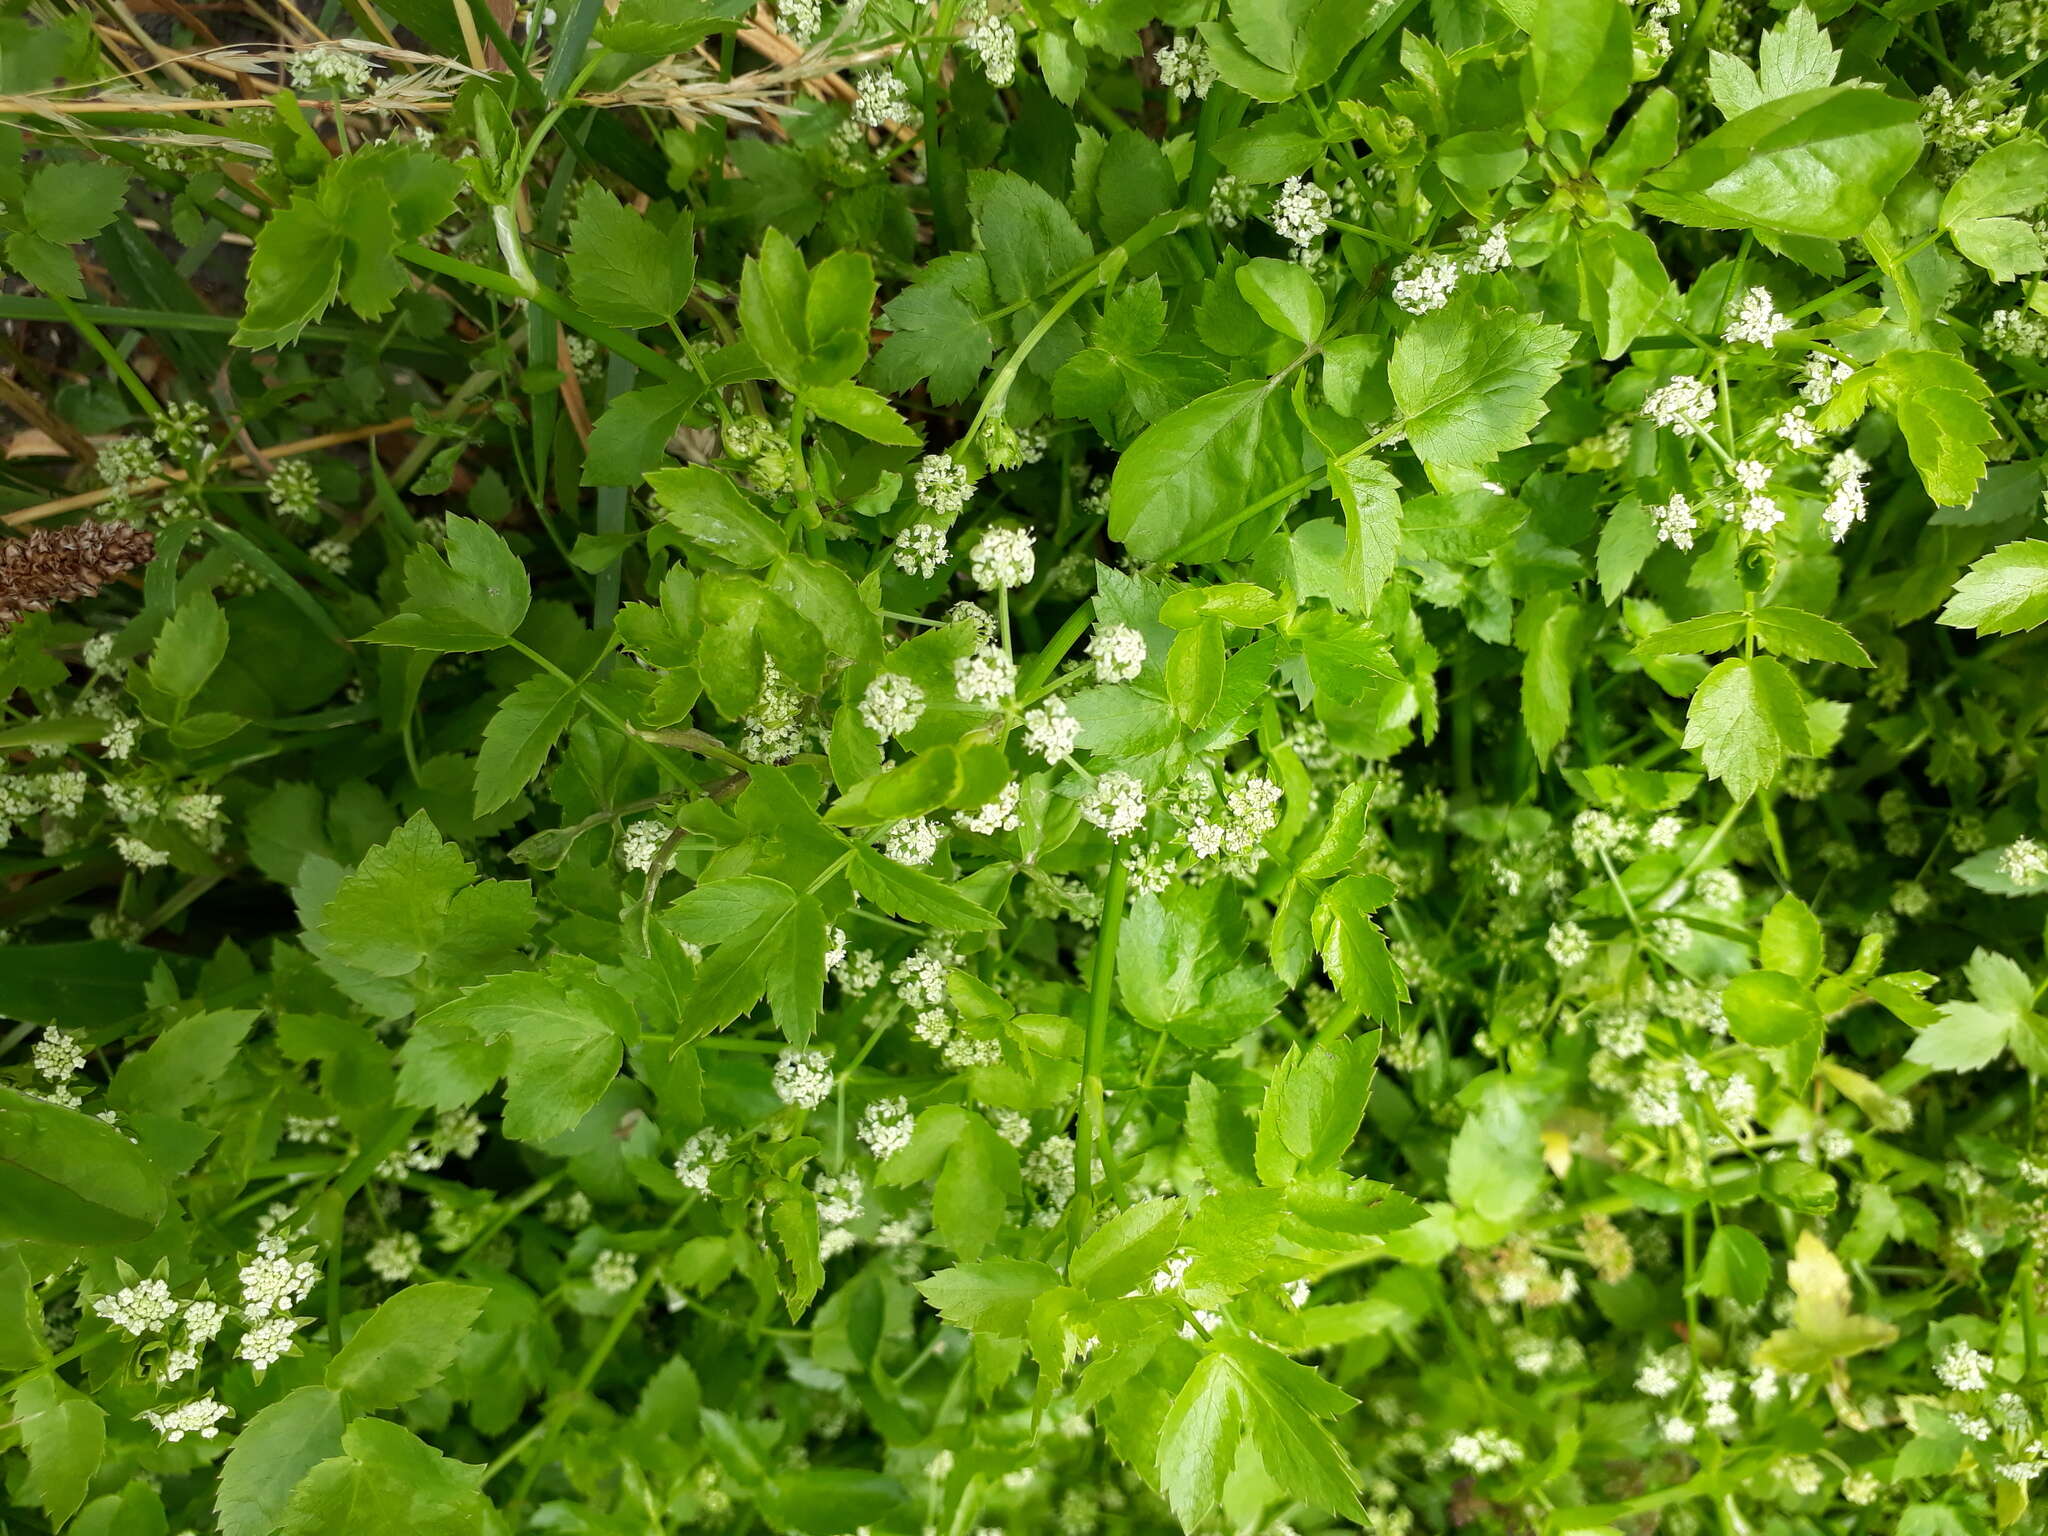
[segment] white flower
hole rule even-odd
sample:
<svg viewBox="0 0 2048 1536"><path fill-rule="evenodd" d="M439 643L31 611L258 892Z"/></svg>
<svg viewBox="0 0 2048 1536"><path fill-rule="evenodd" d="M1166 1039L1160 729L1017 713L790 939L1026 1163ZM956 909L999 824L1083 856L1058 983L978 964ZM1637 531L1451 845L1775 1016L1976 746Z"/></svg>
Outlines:
<svg viewBox="0 0 2048 1536"><path fill-rule="evenodd" d="M672 1166L676 1177L686 1188L700 1192L708 1191L712 1166L724 1160L728 1154L730 1142L728 1137L710 1128L703 1128L693 1133L682 1145Z"/></svg>
<svg viewBox="0 0 2048 1536"><path fill-rule="evenodd" d="M589 1275L592 1285L598 1290L607 1294L620 1294L632 1288L638 1277L637 1265L631 1256L619 1251L607 1249L601 1251L594 1257Z"/></svg>
<svg viewBox="0 0 2048 1536"><path fill-rule="evenodd" d="M1768 532L1780 524L1784 517L1783 510L1773 498L1763 495L1750 495L1741 505L1740 522L1745 531L1759 534Z"/></svg>
<svg viewBox="0 0 2048 1536"><path fill-rule="evenodd" d="M1099 777L1080 803L1080 813L1083 818L1104 831L1112 841L1119 841L1142 826L1150 810L1141 781L1127 773L1112 771Z"/></svg>
<svg viewBox="0 0 2048 1536"><path fill-rule="evenodd" d="M1048 765L1056 765L1071 758L1077 746L1081 723L1069 713L1062 699L1053 697L1025 712L1023 720L1024 741L1027 749L1045 760Z"/></svg>
<svg viewBox="0 0 2048 1536"><path fill-rule="evenodd" d="M1797 450L1812 449L1818 445L1818 435L1812 423L1808 421L1804 407L1795 407L1781 414L1774 428L1776 435L1791 447Z"/></svg>
<svg viewBox="0 0 2048 1536"><path fill-rule="evenodd" d="M178 1304L163 1281L149 1278L110 1295L94 1299L93 1311L134 1338L162 1331L177 1315Z"/></svg>
<svg viewBox="0 0 2048 1536"><path fill-rule="evenodd" d="M1020 527L998 526L986 529L970 553L970 574L977 585L989 590L1018 588L1029 583L1035 572L1034 541L1029 531Z"/></svg>
<svg viewBox="0 0 2048 1536"><path fill-rule="evenodd" d="M1469 259L1467 265L1474 272L1485 273L1502 271L1512 264L1512 256L1509 246L1506 225L1495 223L1488 231L1484 239Z"/></svg>
<svg viewBox="0 0 2048 1536"><path fill-rule="evenodd" d="M188 1338L195 1346L207 1343L217 1336L227 1317L227 1309L219 1303L209 1300L196 1300L187 1304L183 1321Z"/></svg>
<svg viewBox="0 0 2048 1536"><path fill-rule="evenodd" d="M1591 952L1590 939L1583 928L1569 920L1551 925L1545 941L1546 952L1561 969L1569 969L1583 962Z"/></svg>
<svg viewBox="0 0 2048 1536"><path fill-rule="evenodd" d="M974 481L966 467L948 455L931 454L923 457L914 477L915 496L920 507L937 514L949 522L965 508L972 496Z"/></svg>
<svg viewBox="0 0 2048 1536"><path fill-rule="evenodd" d="M2048 851L2032 838L2023 836L2016 839L2001 852L1996 865L1998 872L2013 884L2025 887L2035 886L2048 876Z"/></svg>
<svg viewBox="0 0 2048 1536"><path fill-rule="evenodd" d="M1271 208L1270 221L1278 234L1302 251L1319 247L1325 235L1332 207L1330 195L1314 184L1296 175L1285 182Z"/></svg>
<svg viewBox="0 0 2048 1536"><path fill-rule="evenodd" d="M629 826L620 841L618 857L627 869L644 872L652 871L656 858L672 829L659 821L645 820Z"/></svg>
<svg viewBox="0 0 2048 1536"><path fill-rule="evenodd" d="M1184 102L1194 98L1204 98L1219 77L1206 44L1197 36L1183 33L1155 51L1154 60L1162 84Z"/></svg>
<svg viewBox="0 0 2048 1536"><path fill-rule="evenodd" d="M856 97L851 110L853 122L868 128L879 128L892 123L908 126L919 120L920 115L911 103L907 85L885 69L878 68L862 71L857 79Z"/></svg>
<svg viewBox="0 0 2048 1536"><path fill-rule="evenodd" d="M1405 259L1395 270L1391 292L1394 302L1406 312L1419 315L1445 307L1454 290L1459 276L1458 264L1446 256L1416 254Z"/></svg>
<svg viewBox="0 0 2048 1536"><path fill-rule="evenodd" d="M897 674L885 673L877 676L865 689L859 707L859 717L867 727L883 738L901 735L914 729L925 707L925 693L917 684Z"/></svg>
<svg viewBox="0 0 2048 1536"><path fill-rule="evenodd" d="M169 1443L178 1443L188 1434L195 1434L202 1439L209 1440L217 1438L219 1422L231 1416L232 1411L209 1395L162 1412L147 1409L141 1416Z"/></svg>
<svg viewBox="0 0 2048 1536"><path fill-rule="evenodd" d="M783 1103L807 1109L815 1108L829 1096L835 1083L828 1056L822 1050L791 1048L783 1050L778 1056L773 1075L774 1090Z"/></svg>
<svg viewBox="0 0 2048 1536"><path fill-rule="evenodd" d="M916 867L930 863L945 835L943 827L931 818L921 816L897 822L889 828L884 840L883 851L886 857L901 865Z"/></svg>
<svg viewBox="0 0 2048 1536"><path fill-rule="evenodd" d="M991 83L998 87L1007 87L1014 81L1018 62L1019 43L1017 35L1003 18L984 16L967 34L965 45L977 58Z"/></svg>
<svg viewBox="0 0 2048 1536"><path fill-rule="evenodd" d="M822 26L822 0L777 0L776 19L782 30L798 44L808 44L816 37Z"/></svg>
<svg viewBox="0 0 2048 1536"><path fill-rule="evenodd" d="M293 1262L284 1257L282 1244L266 1240L257 1258L242 1268L238 1276L243 1292L242 1309L250 1318L260 1318L273 1313L290 1314L321 1279L320 1269L308 1262Z"/></svg>
<svg viewBox="0 0 2048 1536"><path fill-rule="evenodd" d="M1682 1415L1673 1414L1665 1418L1661 1425L1661 1434L1666 1441L1675 1445L1690 1445L1697 1436L1697 1427Z"/></svg>
<svg viewBox="0 0 2048 1536"><path fill-rule="evenodd" d="M371 60L357 53L331 43L322 43L301 51L288 62L288 73L296 90L353 96L362 94L368 88L373 68Z"/></svg>
<svg viewBox="0 0 2048 1536"><path fill-rule="evenodd" d="M37 1074L45 1079L62 1080L84 1069L86 1057L75 1036L53 1026L44 1029L31 1052L31 1062Z"/></svg>
<svg viewBox="0 0 2048 1536"><path fill-rule="evenodd" d="M1089 653L1093 660L1098 678L1109 683L1130 682L1139 675L1147 658L1147 644L1142 633L1133 627L1120 623L1096 624L1089 646Z"/></svg>
<svg viewBox="0 0 2048 1536"><path fill-rule="evenodd" d="M1678 375L1645 397L1641 412L1657 425L1667 427L1680 437L1695 435L1709 427L1716 404L1714 389L1692 375Z"/></svg>
<svg viewBox="0 0 2048 1536"><path fill-rule="evenodd" d="M317 479L310 465L303 458L280 461L274 468L266 486L266 494L273 508L279 515L296 519L309 519L317 513L319 489Z"/></svg>
<svg viewBox="0 0 2048 1536"><path fill-rule="evenodd" d="M874 1101L864 1110L858 1129L860 1139L877 1159L885 1158L909 1145L914 1128L914 1118L904 1097L899 1096Z"/></svg>
<svg viewBox="0 0 2048 1536"><path fill-rule="evenodd" d="M1820 407L1829 403L1841 383L1845 382L1855 371L1852 365L1817 352L1810 352L1803 361L1803 380L1800 386L1800 394L1811 406Z"/></svg>
<svg viewBox="0 0 2048 1536"><path fill-rule="evenodd" d="M994 706L1008 702L1014 694L1017 669L1010 657L998 650L990 648L956 660L953 669L956 690L963 703Z"/></svg>
<svg viewBox="0 0 2048 1536"><path fill-rule="evenodd" d="M117 835L114 840L116 850L125 862L139 870L148 870L161 867L168 863L169 854L138 837L127 835Z"/></svg>
<svg viewBox="0 0 2048 1536"><path fill-rule="evenodd" d="M1738 459L1731 466L1731 472L1736 481L1746 490L1752 492L1761 492L1767 487L1772 476L1772 470L1766 463L1753 459Z"/></svg>
<svg viewBox="0 0 2048 1536"><path fill-rule="evenodd" d="M417 1268L422 1250L421 1240L411 1232L400 1232L381 1238L371 1246L365 1256L366 1265L378 1278L395 1285L409 1278Z"/></svg>
<svg viewBox="0 0 2048 1536"><path fill-rule="evenodd" d="M1776 311L1773 297L1768 288L1754 285L1745 295L1737 315L1723 331L1723 340L1731 344L1750 343L1767 347L1772 346L1780 333L1792 328L1792 321Z"/></svg>
<svg viewBox="0 0 2048 1536"><path fill-rule="evenodd" d="M1002 832L1015 830L1022 824L1018 809L1020 789L1017 781L1012 781L1003 787L995 799L973 810L955 813L954 821L965 830L982 836L993 836Z"/></svg>
<svg viewBox="0 0 2048 1536"><path fill-rule="evenodd" d="M346 575L352 566L353 557L350 545L343 540L330 538L318 542L307 549L306 554L311 561L337 575Z"/></svg>
<svg viewBox="0 0 2048 1536"><path fill-rule="evenodd" d="M1854 525L1864 519L1868 508L1862 472L1868 467L1854 449L1845 449L1830 461L1824 476L1832 488L1829 503L1823 508L1822 516L1835 542L1840 542Z"/></svg>
<svg viewBox="0 0 2048 1536"><path fill-rule="evenodd" d="M1679 1377L1669 1361L1660 1356L1646 1360L1639 1372L1635 1383L1637 1390L1651 1397L1660 1399L1671 1395L1679 1386Z"/></svg>
<svg viewBox="0 0 2048 1536"><path fill-rule="evenodd" d="M1989 1385L1993 1359L1958 1340L1953 1342L1935 1364L1936 1375L1947 1388L1960 1392L1980 1391Z"/></svg>
<svg viewBox="0 0 2048 1536"><path fill-rule="evenodd" d="M294 1335L301 1324L299 1319L288 1317L267 1319L250 1328L239 1341L236 1358L249 1362L258 1375L290 1351Z"/></svg>
<svg viewBox="0 0 2048 1536"><path fill-rule="evenodd" d="M947 546L944 531L938 526L921 522L907 527L896 535L892 543L892 556L897 567L906 574L928 579L942 567L947 557Z"/></svg>

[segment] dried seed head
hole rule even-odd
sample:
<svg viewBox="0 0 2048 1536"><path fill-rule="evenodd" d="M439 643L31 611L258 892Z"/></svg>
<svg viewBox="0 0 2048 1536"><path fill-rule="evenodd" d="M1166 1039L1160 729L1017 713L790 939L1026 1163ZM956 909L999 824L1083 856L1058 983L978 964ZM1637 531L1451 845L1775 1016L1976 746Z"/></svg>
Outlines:
<svg viewBox="0 0 2048 1536"><path fill-rule="evenodd" d="M10 627L30 613L47 612L59 602L92 596L106 583L154 558L154 536L150 531L124 522L87 520L59 528L38 528L23 538L0 542L0 628Z"/></svg>

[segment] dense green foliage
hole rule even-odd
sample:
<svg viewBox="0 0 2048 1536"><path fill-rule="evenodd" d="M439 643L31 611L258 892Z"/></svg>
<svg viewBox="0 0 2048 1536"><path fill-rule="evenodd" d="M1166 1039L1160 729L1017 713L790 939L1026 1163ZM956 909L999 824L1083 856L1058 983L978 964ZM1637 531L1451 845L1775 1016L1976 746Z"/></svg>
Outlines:
<svg viewBox="0 0 2048 1536"><path fill-rule="evenodd" d="M2048 335L2042 0L1819 0L779 0L314 0L244 7L22 0L0 7L1 538L0 1045L0 1530L89 1536L746 1533L1973 1533L2043 1529L2042 1238L2048 1237L2046 664Z"/></svg>

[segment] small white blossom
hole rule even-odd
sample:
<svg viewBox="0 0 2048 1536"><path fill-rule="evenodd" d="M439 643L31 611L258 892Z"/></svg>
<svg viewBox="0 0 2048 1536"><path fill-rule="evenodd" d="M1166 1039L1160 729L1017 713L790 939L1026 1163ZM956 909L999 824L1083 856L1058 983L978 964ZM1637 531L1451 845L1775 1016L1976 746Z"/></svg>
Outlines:
<svg viewBox="0 0 2048 1536"><path fill-rule="evenodd" d="M931 818L921 816L897 822L889 828L884 840L883 851L886 857L899 864L912 867L922 866L931 863L945 834L943 827Z"/></svg>
<svg viewBox="0 0 2048 1536"><path fill-rule="evenodd" d="M59 1080L67 1078L82 1070L86 1064L86 1057L75 1036L53 1026L44 1029L31 1052L31 1062L37 1074L46 1079Z"/></svg>
<svg viewBox="0 0 2048 1536"><path fill-rule="evenodd" d="M406 1280L416 1271L423 1246L417 1235L409 1232L400 1232L381 1238L373 1244L365 1256L366 1266L380 1279L393 1284Z"/></svg>
<svg viewBox="0 0 2048 1536"><path fill-rule="evenodd" d="M1813 351L1803 360L1800 393L1809 405L1816 407L1824 406L1830 402L1837 390L1855 371L1852 365Z"/></svg>
<svg viewBox="0 0 2048 1536"><path fill-rule="evenodd" d="M789 1048L778 1054L773 1076L774 1090L783 1103L806 1109L816 1108L831 1092L835 1082L826 1052L813 1049Z"/></svg>
<svg viewBox="0 0 2048 1536"><path fill-rule="evenodd" d="M1181 34L1155 51L1154 60L1162 85L1171 90L1180 101L1204 98L1219 77L1206 44L1195 34Z"/></svg>
<svg viewBox="0 0 2048 1536"><path fill-rule="evenodd" d="M969 30L965 40L966 48L974 54L991 83L998 87L1006 87L1013 83L1016 74L1019 50L1018 35L1004 19L993 16L985 16Z"/></svg>
<svg viewBox="0 0 2048 1536"><path fill-rule="evenodd" d="M970 574L977 585L989 590L1012 589L1029 584L1035 573L1034 541L1028 530L1011 526L996 526L986 530L970 552L969 561Z"/></svg>
<svg viewBox="0 0 2048 1536"><path fill-rule="evenodd" d="M1657 425L1668 428L1681 438L1703 432L1710 424L1717 400L1713 388L1691 375L1676 375L1666 384L1645 397L1641 413Z"/></svg>
<svg viewBox="0 0 2048 1536"><path fill-rule="evenodd" d="M1737 315L1724 330L1723 340L1731 344L1750 343L1767 347L1772 346L1779 334L1792 328L1792 321L1777 312L1772 294L1767 287L1753 286L1745 294Z"/></svg>
<svg viewBox="0 0 2048 1536"><path fill-rule="evenodd" d="M1027 749L1045 760L1048 765L1056 765L1071 758L1077 746L1081 727L1079 720L1071 715L1061 699L1054 697L1024 712L1023 733Z"/></svg>
<svg viewBox="0 0 2048 1536"><path fill-rule="evenodd" d="M110 1295L96 1298L93 1303L94 1312L133 1338L162 1331L178 1314L178 1304L163 1281L149 1278Z"/></svg>
<svg viewBox="0 0 2048 1536"><path fill-rule="evenodd" d="M1440 309L1447 304L1455 288L1459 275L1458 263L1446 256L1417 254L1407 258L1395 269L1391 292L1395 304L1408 313L1419 315Z"/></svg>
<svg viewBox="0 0 2048 1536"><path fill-rule="evenodd" d="M1096 624L1089 646L1089 652L1100 680L1110 683L1121 683L1133 680L1139 675L1147 658L1147 644L1142 633L1133 627L1120 623Z"/></svg>
<svg viewBox="0 0 2048 1536"><path fill-rule="evenodd" d="M989 648L955 661L953 668L956 692L964 703L991 706L1007 703L1015 693L1016 667L1011 658L1001 651Z"/></svg>
<svg viewBox="0 0 2048 1536"><path fill-rule="evenodd" d="M638 1278L637 1266L631 1255L615 1250L605 1249L597 1253L592 1262L589 1278L596 1289L607 1294L620 1294L632 1288Z"/></svg>
<svg viewBox="0 0 2048 1536"><path fill-rule="evenodd" d="M2048 877L2048 851L2032 838L2023 836L2016 839L2001 852L1996 863L1997 871L2013 884L2024 887L2033 887Z"/></svg>
<svg viewBox="0 0 2048 1536"><path fill-rule="evenodd" d="M1080 813L1085 820L1098 827L1113 841L1119 841L1143 825L1149 810L1142 783L1132 775L1120 771L1102 774L1080 802Z"/></svg>
<svg viewBox="0 0 2048 1536"><path fill-rule="evenodd" d="M279 1316L257 1323L244 1334L237 1347L237 1358L249 1362L258 1375L291 1350L294 1335L301 1325L299 1319Z"/></svg>
<svg viewBox="0 0 2048 1536"><path fill-rule="evenodd" d="M892 543L892 557L898 568L906 574L929 579L944 565L948 553L944 530L932 524L920 522L907 527L896 535Z"/></svg>
<svg viewBox="0 0 2048 1536"><path fill-rule="evenodd" d="M909 679L896 674L885 673L877 676L865 689L859 707L859 717L868 728L884 738L905 734L915 727L924 710L925 698L923 690Z"/></svg>
<svg viewBox="0 0 2048 1536"><path fill-rule="evenodd" d="M1983 1390L1991 1380L1992 1358L1959 1341L1952 1342L1935 1364L1936 1374L1943 1384L1953 1391L1966 1392Z"/></svg>
<svg viewBox="0 0 2048 1536"><path fill-rule="evenodd" d="M293 86L300 91L356 96L366 92L372 75L372 61L362 55L331 43L322 43L298 52L287 64Z"/></svg>
<svg viewBox="0 0 2048 1536"><path fill-rule="evenodd" d="M909 1145L915 1123L906 1098L898 1096L874 1101L864 1110L858 1129L860 1139L877 1159L885 1158Z"/></svg>
<svg viewBox="0 0 2048 1536"><path fill-rule="evenodd" d="M1270 219L1275 231L1301 251L1318 248L1326 233L1332 206L1331 197L1319 187L1297 176L1287 179L1270 210Z"/></svg>
<svg viewBox="0 0 2048 1536"><path fill-rule="evenodd" d="M210 1395L161 1412L147 1409L141 1417L169 1443L178 1443L188 1434L196 1434L200 1439L211 1440L217 1437L219 1422L232 1416L231 1410Z"/></svg>
<svg viewBox="0 0 2048 1536"><path fill-rule="evenodd" d="M921 114L912 106L907 85L886 69L878 68L862 71L856 79L856 97L851 109L853 122L867 128L881 128L890 124L909 126L920 120Z"/></svg>
<svg viewBox="0 0 2048 1536"><path fill-rule="evenodd" d="M1807 418L1804 407L1795 407L1781 414L1774 427L1775 434L1795 450L1810 450L1818 445L1818 435L1813 425Z"/></svg>
<svg viewBox="0 0 2048 1536"><path fill-rule="evenodd" d="M1019 809L1020 788L1017 782L1011 780L999 793L995 799L973 810L955 813L954 821L965 830L978 835L989 836L1018 829L1021 824Z"/></svg>
<svg viewBox="0 0 2048 1536"><path fill-rule="evenodd" d="M699 1192L708 1191L711 1168L725 1159L731 1143L727 1136L710 1128L702 1128L692 1134L682 1145L672 1167L677 1178L686 1188Z"/></svg>
<svg viewBox="0 0 2048 1536"><path fill-rule="evenodd" d="M942 517L949 522L967 506L973 493L974 480L965 465L945 454L929 454L922 458L914 478L915 495L919 506Z"/></svg>

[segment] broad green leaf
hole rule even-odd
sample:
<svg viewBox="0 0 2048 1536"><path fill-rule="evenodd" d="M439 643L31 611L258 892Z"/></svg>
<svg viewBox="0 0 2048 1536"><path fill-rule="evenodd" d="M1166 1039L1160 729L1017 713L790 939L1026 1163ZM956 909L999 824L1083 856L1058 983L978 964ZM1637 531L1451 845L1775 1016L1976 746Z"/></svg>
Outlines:
<svg viewBox="0 0 2048 1536"><path fill-rule="evenodd" d="M166 1210L168 1194L163 1176L139 1147L121 1132L90 1115L0 1086L0 1238L65 1246L118 1244L139 1241L155 1231Z"/></svg>
<svg viewBox="0 0 2048 1536"><path fill-rule="evenodd" d="M1956 584L1955 590L1939 616L1939 623L1992 635L2023 632L2048 621L2048 541L2029 539L2003 545L1978 559Z"/></svg>
<svg viewBox="0 0 2048 1536"><path fill-rule="evenodd" d="M1006 1258L991 1258L941 1270L917 1284L917 1289L948 1323L961 1328L1020 1338L1033 1301L1061 1283L1058 1274L1044 1263Z"/></svg>
<svg viewBox="0 0 2048 1536"><path fill-rule="evenodd" d="M1205 546L1212 555L1220 547L1213 536L1237 523L1249 509L1277 499L1297 471L1298 447L1286 395L1264 378L1237 383L1195 401L1147 429L1119 459L1112 481L1108 532L1139 561L1180 557Z"/></svg>
<svg viewBox="0 0 2048 1536"><path fill-rule="evenodd" d="M450 1460L396 1423L367 1417L354 1420L342 1433L342 1454L317 1463L292 1490L281 1527L284 1536L358 1536L369 1530L418 1532L423 1536L486 1536L502 1523L479 1486L486 1468Z"/></svg>
<svg viewBox="0 0 2048 1536"><path fill-rule="evenodd" d="M105 1412L99 1405L49 1371L27 1377L13 1392L13 1431L29 1465L21 1490L55 1527L61 1527L81 1505L94 1474L99 1470L105 1447Z"/></svg>
<svg viewBox="0 0 2048 1536"><path fill-rule="evenodd" d="M1772 1270L1770 1255L1760 1239L1746 1229L1724 1224L1715 1229L1708 1243L1701 1265L1697 1285L1702 1294L1730 1299L1744 1306L1755 1306L1768 1291Z"/></svg>
<svg viewBox="0 0 2048 1536"><path fill-rule="evenodd" d="M318 1463L340 1454L344 1419L340 1397L324 1386L303 1386L261 1410L242 1427L223 1465L213 1504L221 1536L267 1536L279 1527L295 1484Z"/></svg>
<svg viewBox="0 0 2048 1536"><path fill-rule="evenodd" d="M695 275L694 229L688 214L677 216L665 231L646 215L628 210L595 181L584 183L569 229L570 240L567 261L572 297L579 308L601 323L632 329L667 324L689 299Z"/></svg>
<svg viewBox="0 0 2048 1536"><path fill-rule="evenodd" d="M538 777L549 755L581 708L581 685L544 671L528 678L506 696L483 731L476 767L473 813L481 818L509 803Z"/></svg>
<svg viewBox="0 0 2048 1536"><path fill-rule="evenodd" d="M1532 111L1543 125L1594 139L1604 134L1608 120L1625 99L1632 83L1633 23L1629 8L1618 0L1542 0L1526 7L1535 94Z"/></svg>
<svg viewBox="0 0 2048 1536"><path fill-rule="evenodd" d="M361 1324L328 1365L324 1382L331 1391L341 1394L352 1408L365 1413L398 1406L433 1388L454 1361L469 1330L481 1314L488 1292L481 1286L436 1282L409 1286L387 1299Z"/></svg>
<svg viewBox="0 0 2048 1536"><path fill-rule="evenodd" d="M1783 665L1767 657L1725 659L1700 683L1689 706L1684 746L1699 752L1707 771L1741 801L1771 784L1791 756L1810 752L1812 743L1805 698Z"/></svg>
<svg viewBox="0 0 2048 1536"><path fill-rule="evenodd" d="M1377 922L1372 916L1392 895L1385 878L1375 875L1347 876L1327 887L1318 901L1313 922L1317 945L1335 988L1347 1003L1374 1019L1388 1022L1397 1017L1397 1004L1409 1000L1408 986L1393 958Z"/></svg>
<svg viewBox="0 0 2048 1536"><path fill-rule="evenodd" d="M1420 318L1402 334L1393 347L1389 378L1407 439L1427 465L1482 465L1523 444L1541 415L1544 396L1559 377L1571 345L1568 332L1523 313L1484 310L1460 298L1448 306Z"/></svg>
<svg viewBox="0 0 2048 1536"><path fill-rule="evenodd" d="M1916 105L1867 86L1842 85L1798 92L1749 109L1689 148L1671 166L1650 176L1639 201L1645 210L1679 224L1720 229L1748 229L1842 241L1860 235L1875 218L1892 189L1919 156L1922 142Z"/></svg>
<svg viewBox="0 0 2048 1536"><path fill-rule="evenodd" d="M446 519L447 552L445 556L426 544L416 545L405 562L406 601L402 610L373 629L365 638L373 643L449 652L487 651L499 648L512 637L526 617L532 591L524 566L500 534L482 522L452 515Z"/></svg>
<svg viewBox="0 0 2048 1536"><path fill-rule="evenodd" d="M1853 1313L1849 1277L1839 1260L1813 1232L1801 1231L1786 1272L1793 1299L1791 1326L1774 1331L1757 1350L1758 1361L1786 1374L1810 1374L1829 1370L1838 1360L1888 1346L1899 1336L1896 1327L1879 1319Z"/></svg>
<svg viewBox="0 0 2048 1536"><path fill-rule="evenodd" d="M676 528L688 542L743 569L762 569L786 549L786 539L780 530L728 476L708 467L692 466L658 470L645 477L665 521Z"/></svg>
<svg viewBox="0 0 2048 1536"><path fill-rule="evenodd" d="M1161 1268L1177 1246L1186 1208L1179 1198L1141 1200L1104 1222L1076 1249L1069 1263L1069 1280L1099 1300L1109 1300L1137 1288Z"/></svg>

